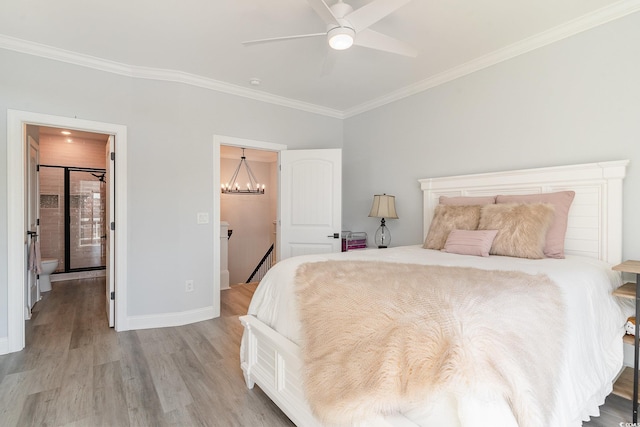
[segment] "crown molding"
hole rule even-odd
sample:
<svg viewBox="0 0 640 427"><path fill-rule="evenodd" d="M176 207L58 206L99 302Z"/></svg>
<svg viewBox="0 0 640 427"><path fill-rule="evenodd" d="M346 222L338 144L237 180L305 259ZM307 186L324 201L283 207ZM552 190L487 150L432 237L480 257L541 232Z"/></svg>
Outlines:
<svg viewBox="0 0 640 427"><path fill-rule="evenodd" d="M0 49L5 49L80 66L134 78L165 81L181 83L264 102L340 119L345 118L341 111L264 92L180 71L136 66L125 64L25 40L15 38L0 34Z"/></svg>
<svg viewBox="0 0 640 427"><path fill-rule="evenodd" d="M130 77L181 83L312 113L340 119L345 119L374 109L398 100L408 97L483 69L606 23L640 11L640 0L622 0L612 5L602 8L578 18L473 60L450 69L414 84L343 111L296 100L180 71L136 66L116 62L0 34L0 48L68 63L80 66Z"/></svg>
<svg viewBox="0 0 640 427"><path fill-rule="evenodd" d="M450 69L414 84L393 92L386 95L344 111L344 118L348 118L374 109L389 103L408 97L499 63L580 33L636 12L640 11L640 0L622 0L610 6L605 7L543 32Z"/></svg>

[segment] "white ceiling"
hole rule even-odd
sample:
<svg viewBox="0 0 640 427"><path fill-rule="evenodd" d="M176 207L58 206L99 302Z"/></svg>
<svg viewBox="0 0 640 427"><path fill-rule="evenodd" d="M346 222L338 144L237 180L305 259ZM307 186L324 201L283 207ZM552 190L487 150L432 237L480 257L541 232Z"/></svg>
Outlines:
<svg viewBox="0 0 640 427"><path fill-rule="evenodd" d="M43 136L43 135L51 137L60 138L74 139L79 140L93 140L101 142L105 144L107 142L109 135L80 131L73 129L54 128L54 127L39 126L39 135ZM62 134L63 130L65 132L69 132L69 134Z"/></svg>
<svg viewBox="0 0 640 427"><path fill-rule="evenodd" d="M140 76L167 76L171 79L339 117L346 117L413 93L639 10L640 0L414 0L372 26L375 30L409 43L420 52L415 59L355 46L345 51L330 51L323 37L293 40L245 47L240 42L255 39L325 31L325 25L305 0L120 0L98 1L76 0L0 0L0 47L37 54L115 72ZM356 9L373 0L346 0ZM250 85L251 78L261 79L260 87Z"/></svg>
<svg viewBox="0 0 640 427"><path fill-rule="evenodd" d="M272 163L277 161L278 157L277 152L245 148L244 152L247 162L251 163L254 162L261 162ZM243 153L243 148L240 147L220 145L220 158L233 159L239 162Z"/></svg>

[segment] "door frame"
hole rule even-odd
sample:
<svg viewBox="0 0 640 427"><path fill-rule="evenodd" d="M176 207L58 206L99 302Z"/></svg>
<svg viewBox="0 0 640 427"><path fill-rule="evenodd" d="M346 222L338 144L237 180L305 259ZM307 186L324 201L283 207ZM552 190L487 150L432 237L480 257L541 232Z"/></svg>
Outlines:
<svg viewBox="0 0 640 427"><path fill-rule="evenodd" d="M25 187L25 217L26 221L25 226L27 230L36 232L36 240L33 240L33 236L26 238L25 248L30 257L31 253L30 248L41 234L39 222L40 215L39 200L39 178L38 165L40 164L39 157L39 141L36 141L31 135L27 135L25 143L26 152L25 165L26 165L25 176L27 180ZM38 274L34 271L29 270L26 274L26 290L27 304L24 308L25 312L24 319L30 319L32 315L31 311L33 307L41 298ZM36 155L36 161L35 165L31 165L31 149L35 147ZM31 217L32 201L35 205L35 218ZM35 177L35 185L32 185L31 180ZM35 287L35 297L31 290ZM35 170L31 169L34 166ZM35 228L31 227L35 225Z"/></svg>
<svg viewBox="0 0 640 427"><path fill-rule="evenodd" d="M25 227L25 157L26 125L34 125L47 126L114 135L117 152L117 165L115 175L115 202L117 223L115 245L115 271L116 289L115 312L116 316L115 329L119 331L128 330L126 311L127 301L127 186L127 126L31 112L7 109L7 194L8 290L8 327L7 348L8 352L20 351L25 345L24 294L24 276L27 268L24 257Z"/></svg>
<svg viewBox="0 0 640 427"><path fill-rule="evenodd" d="M213 139L213 219L212 223L213 227L213 301L214 317L220 317L220 270L221 266L220 251L220 188L221 183L220 176L220 145L241 147L269 151L274 151L278 153L278 166L280 162L280 151L288 149L286 145L257 140L253 140L214 134ZM280 203L280 185L278 181L278 207ZM276 227L277 234L279 227ZM279 211L277 216L279 220Z"/></svg>

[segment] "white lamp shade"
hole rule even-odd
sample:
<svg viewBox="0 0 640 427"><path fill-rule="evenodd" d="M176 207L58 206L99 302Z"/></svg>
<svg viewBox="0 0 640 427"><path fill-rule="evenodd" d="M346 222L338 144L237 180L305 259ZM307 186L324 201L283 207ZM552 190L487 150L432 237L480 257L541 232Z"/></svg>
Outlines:
<svg viewBox="0 0 640 427"><path fill-rule="evenodd" d="M371 210L369 214L369 217L396 219L398 218L396 211L395 204L395 196L383 194L384 195L374 195L374 198Z"/></svg>

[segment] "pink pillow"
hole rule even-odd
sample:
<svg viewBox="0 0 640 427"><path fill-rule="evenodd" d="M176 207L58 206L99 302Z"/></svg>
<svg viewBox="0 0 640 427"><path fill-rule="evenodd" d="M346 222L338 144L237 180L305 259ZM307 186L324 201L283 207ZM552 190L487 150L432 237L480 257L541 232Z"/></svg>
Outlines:
<svg viewBox="0 0 640 427"><path fill-rule="evenodd" d="M554 205L554 217L547 232L545 245L543 249L544 255L549 258L564 258L564 244L568 218L568 213L575 195L575 191L563 191L559 192L525 195L498 195L496 199L496 203L548 203Z"/></svg>
<svg viewBox="0 0 640 427"><path fill-rule="evenodd" d="M471 255L488 257L490 249L498 230L452 230L449 234L444 247L441 251L464 255Z"/></svg>
<svg viewBox="0 0 640 427"><path fill-rule="evenodd" d="M443 205L479 205L492 204L496 203L496 196L481 196L475 197L455 196L457 197L440 196L439 203Z"/></svg>

